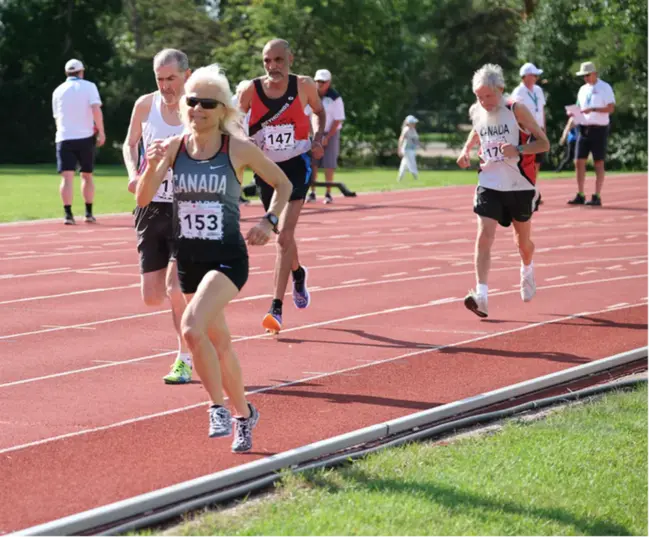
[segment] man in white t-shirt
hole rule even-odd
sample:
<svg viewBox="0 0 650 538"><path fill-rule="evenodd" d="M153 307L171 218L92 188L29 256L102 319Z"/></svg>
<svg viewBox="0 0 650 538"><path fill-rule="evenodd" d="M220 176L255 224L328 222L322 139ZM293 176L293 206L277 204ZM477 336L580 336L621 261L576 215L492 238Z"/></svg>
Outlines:
<svg viewBox="0 0 650 538"><path fill-rule="evenodd" d="M601 193L605 178L605 160L609 130L610 116L615 110L615 97L611 86L599 78L595 65L591 62L584 62L576 75L584 77L585 84L581 87L578 93L577 103L584 117L584 122L578 125L579 131L576 146L576 176L578 187L578 192L574 198L567 202L571 205L577 205L602 206ZM595 192L590 201L586 201L585 192L586 161L590 153L592 154L596 176Z"/></svg>
<svg viewBox="0 0 650 538"><path fill-rule="evenodd" d="M312 161L312 183L311 192L307 198L307 202L316 201L315 187L314 183L317 181L318 167L325 168L326 183L332 184L340 150L340 132L345 116L344 105L342 97L331 85L332 75L328 69L320 69L315 73L314 80L318 86L318 92L321 98L326 114L326 122L322 144L324 148L324 154L321 159ZM328 204L332 202L331 187L327 186L324 203Z"/></svg>
<svg viewBox="0 0 650 538"><path fill-rule="evenodd" d="M520 69L519 74L522 81L512 92L511 96L514 100L523 104L527 107L541 128L546 131L545 107L546 99L542 88L536 83L543 70L538 68L532 63L525 63ZM538 175L542 163L546 154L545 152L535 154L535 161L536 175Z"/></svg>
<svg viewBox="0 0 650 538"><path fill-rule="evenodd" d="M106 142L101 107L102 103L95 83L84 80L84 65L78 59L71 59L65 65L66 81L56 88L52 96L52 108L57 127L56 140L57 169L62 178L60 189L65 214L64 223L68 225L76 224L71 209L73 198L73 182L76 169L79 164L81 175L81 190L86 204L85 221L91 223L96 221L91 210L95 191L93 180L95 145L101 146Z"/></svg>

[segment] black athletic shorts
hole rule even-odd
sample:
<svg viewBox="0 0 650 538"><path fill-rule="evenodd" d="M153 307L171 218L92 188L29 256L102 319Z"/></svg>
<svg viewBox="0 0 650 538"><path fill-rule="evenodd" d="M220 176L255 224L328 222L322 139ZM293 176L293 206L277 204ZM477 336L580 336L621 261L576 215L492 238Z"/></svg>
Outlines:
<svg viewBox="0 0 650 538"><path fill-rule="evenodd" d="M505 191L499 191L478 186L476 190L474 202L474 211L477 215L493 219L498 221L501 226L508 227L511 223L513 219L519 222L527 222L532 216L533 212L538 209L539 201L539 196L537 190Z"/></svg>
<svg viewBox="0 0 650 538"><path fill-rule="evenodd" d="M247 254L237 258L217 260L206 262L204 261L198 262L180 255L177 259L178 276L181 290L185 294L194 294L205 275L212 270L222 273L231 280L236 287L241 290L247 281L249 272L249 260Z"/></svg>
<svg viewBox="0 0 650 538"><path fill-rule="evenodd" d="M140 257L140 270L141 274L165 269L173 255L173 203L152 202L144 208L136 207L134 212L137 237L137 247Z"/></svg>
<svg viewBox="0 0 650 538"><path fill-rule="evenodd" d="M285 161L276 163L284 172L293 185L293 189L289 201L301 200L304 201L308 193L311 177L311 154L308 152ZM275 189L265 182L259 176L255 175L254 178L256 183L260 189L260 197L266 211L268 211L272 197Z"/></svg>
<svg viewBox="0 0 650 538"><path fill-rule="evenodd" d="M90 138L65 140L56 143L57 170L59 174L64 171L76 171L78 163L82 173L92 173L94 169L95 149L95 136L88 137Z"/></svg>
<svg viewBox="0 0 650 538"><path fill-rule="evenodd" d="M580 125L576 146L576 159L587 159L590 153L592 154L594 161L600 161L605 160L609 130L609 125L603 126L591 125L593 126Z"/></svg>

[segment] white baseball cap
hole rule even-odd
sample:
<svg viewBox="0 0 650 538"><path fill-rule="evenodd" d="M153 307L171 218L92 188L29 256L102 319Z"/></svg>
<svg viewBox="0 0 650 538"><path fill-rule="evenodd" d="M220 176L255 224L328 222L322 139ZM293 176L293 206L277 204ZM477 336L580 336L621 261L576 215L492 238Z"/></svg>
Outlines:
<svg viewBox="0 0 650 538"><path fill-rule="evenodd" d="M65 72L68 73L72 72L76 72L84 70L84 66L82 62L76 59L70 59L65 65Z"/></svg>
<svg viewBox="0 0 650 538"><path fill-rule="evenodd" d="M418 123L419 121L416 117L412 115L408 115L405 119L405 121L407 124L414 123Z"/></svg>
<svg viewBox="0 0 650 538"><path fill-rule="evenodd" d="M528 75L541 75L543 72L543 70L537 68L534 64L529 62L524 64L520 69L519 73L520 77Z"/></svg>
<svg viewBox="0 0 650 538"><path fill-rule="evenodd" d="M326 82L331 81L332 76L329 70L325 69L318 69L314 77L315 82L316 81L321 81Z"/></svg>

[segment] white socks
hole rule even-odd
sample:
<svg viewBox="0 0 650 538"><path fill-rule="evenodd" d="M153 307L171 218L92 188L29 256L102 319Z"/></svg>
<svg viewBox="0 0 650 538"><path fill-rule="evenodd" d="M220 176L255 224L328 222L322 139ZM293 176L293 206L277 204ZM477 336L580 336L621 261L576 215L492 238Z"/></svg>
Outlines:
<svg viewBox="0 0 650 538"><path fill-rule="evenodd" d="M185 364L191 368L192 368L192 361L191 354L187 353L179 353L177 357L177 359L178 359L182 360Z"/></svg>
<svg viewBox="0 0 650 538"><path fill-rule="evenodd" d="M522 261L521 268L521 273L524 275L529 275L533 270L533 262L530 263L532 264L525 266Z"/></svg>
<svg viewBox="0 0 650 538"><path fill-rule="evenodd" d="M485 284L478 283L476 289L477 293L481 296L486 297L488 296L488 286L489 285Z"/></svg>

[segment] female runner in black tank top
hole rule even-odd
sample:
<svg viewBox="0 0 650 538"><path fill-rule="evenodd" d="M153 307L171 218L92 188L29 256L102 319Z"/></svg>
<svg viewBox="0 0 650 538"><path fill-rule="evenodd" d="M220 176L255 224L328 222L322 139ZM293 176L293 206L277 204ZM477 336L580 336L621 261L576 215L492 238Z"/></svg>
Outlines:
<svg viewBox="0 0 650 538"><path fill-rule="evenodd" d="M284 173L253 144L247 140L228 136L236 127L237 112L232 106L228 81L216 65L196 70L185 84L185 97L181 104L181 116L189 134L164 141L154 141L147 150L147 168L139 180L136 191L137 204L144 206L150 202L169 167L174 169L174 199L175 237L180 281L187 303L181 323L182 333L191 351L196 370L211 398L209 437L224 437L232 432L231 414L224 405L225 390L236 412L233 452L245 452L252 447L252 429L258 421L259 413L246 399L240 364L232 348L230 334L225 320L224 309L237 295L248 277L248 260L245 243L239 229L239 211L237 202L244 169L250 167L276 190L267 215L247 232L246 241L249 245L265 245L268 241L291 192L291 184Z"/></svg>

